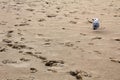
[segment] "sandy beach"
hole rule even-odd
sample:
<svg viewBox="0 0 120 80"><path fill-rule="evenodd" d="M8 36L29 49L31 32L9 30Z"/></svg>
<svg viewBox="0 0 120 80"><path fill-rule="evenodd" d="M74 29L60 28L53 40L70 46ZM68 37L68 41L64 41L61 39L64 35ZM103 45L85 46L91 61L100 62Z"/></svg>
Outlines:
<svg viewBox="0 0 120 80"><path fill-rule="evenodd" d="M120 0L0 0L0 80L120 80ZM92 23L90 22L93 18L98 18L100 21L100 28L96 30L92 30Z"/></svg>

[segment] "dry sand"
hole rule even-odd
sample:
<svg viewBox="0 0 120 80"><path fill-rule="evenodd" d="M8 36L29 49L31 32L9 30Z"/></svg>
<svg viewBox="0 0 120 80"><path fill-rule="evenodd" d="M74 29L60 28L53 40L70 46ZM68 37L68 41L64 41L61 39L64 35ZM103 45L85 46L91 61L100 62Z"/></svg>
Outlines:
<svg viewBox="0 0 120 80"><path fill-rule="evenodd" d="M120 0L0 0L0 80L120 80ZM101 25L100 29L95 31L92 30L92 24L87 21L97 17L100 19Z"/></svg>

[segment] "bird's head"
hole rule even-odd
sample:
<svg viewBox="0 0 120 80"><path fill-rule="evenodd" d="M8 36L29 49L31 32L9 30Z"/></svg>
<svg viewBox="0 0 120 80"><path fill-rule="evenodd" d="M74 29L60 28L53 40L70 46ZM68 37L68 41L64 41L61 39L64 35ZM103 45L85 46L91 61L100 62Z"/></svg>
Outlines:
<svg viewBox="0 0 120 80"><path fill-rule="evenodd" d="M98 18L94 18L91 20L95 21L99 21L99 19Z"/></svg>

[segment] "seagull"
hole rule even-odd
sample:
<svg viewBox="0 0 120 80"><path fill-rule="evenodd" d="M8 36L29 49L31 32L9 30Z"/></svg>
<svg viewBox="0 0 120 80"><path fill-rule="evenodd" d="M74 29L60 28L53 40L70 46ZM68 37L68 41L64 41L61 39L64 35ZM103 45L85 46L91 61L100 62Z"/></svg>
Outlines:
<svg viewBox="0 0 120 80"><path fill-rule="evenodd" d="M100 25L99 20L98 18L94 18L92 19L93 21L93 30L97 30L98 29Z"/></svg>

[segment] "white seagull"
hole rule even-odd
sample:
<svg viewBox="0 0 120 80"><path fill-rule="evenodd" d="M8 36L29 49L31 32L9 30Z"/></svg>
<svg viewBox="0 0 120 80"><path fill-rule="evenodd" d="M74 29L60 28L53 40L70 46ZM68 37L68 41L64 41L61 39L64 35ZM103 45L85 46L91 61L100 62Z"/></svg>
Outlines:
<svg viewBox="0 0 120 80"><path fill-rule="evenodd" d="M98 18L91 19L93 20L93 30L97 30L98 29L100 25L99 20Z"/></svg>

